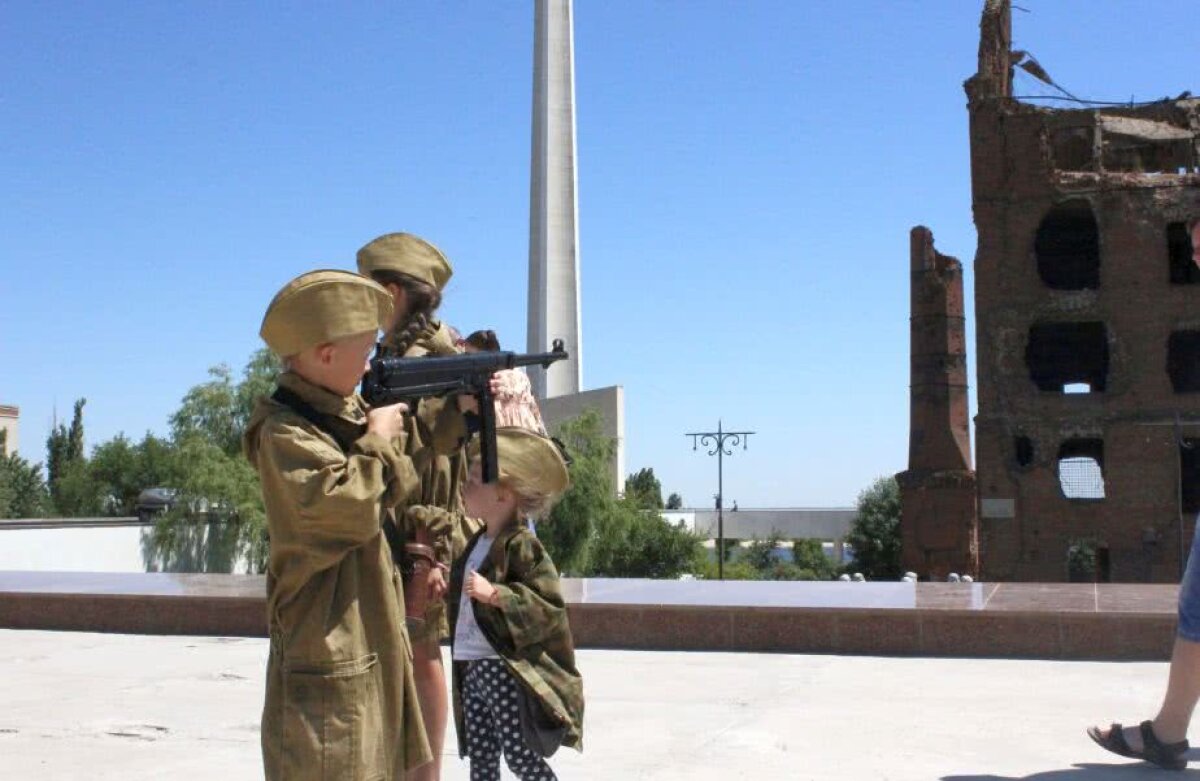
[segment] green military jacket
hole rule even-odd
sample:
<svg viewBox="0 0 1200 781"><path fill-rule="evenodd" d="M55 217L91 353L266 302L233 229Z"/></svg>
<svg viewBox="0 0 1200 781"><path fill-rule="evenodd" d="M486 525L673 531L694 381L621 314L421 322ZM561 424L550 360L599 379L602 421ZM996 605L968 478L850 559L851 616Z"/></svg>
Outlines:
<svg viewBox="0 0 1200 781"><path fill-rule="evenodd" d="M548 720L566 729L560 744L581 751L584 701L581 675L576 668L573 642L557 571L549 555L535 535L523 524L515 524L498 534L478 572L492 583L499 593L499 607L494 607L474 600L470 602L480 629L524 690L539 704ZM462 693L466 662L455 662L453 666L453 704L460 756L466 756ZM456 624L463 585L466 552L455 563L447 596L451 628ZM467 552L482 533L482 529L464 546Z"/></svg>
<svg viewBox="0 0 1200 781"><path fill-rule="evenodd" d="M259 400L244 437L245 452L261 478L270 542L267 583L270 647L261 735L265 774L268 781L394 780L431 758L413 681L410 645L403 621L401 580L380 529L384 510L406 501L420 488L413 462L391 441L365 431L365 406L357 396L343 398L288 372L280 376L279 385L290 390L322 416L337 438L285 405L268 398ZM337 441L353 442L345 452Z"/></svg>

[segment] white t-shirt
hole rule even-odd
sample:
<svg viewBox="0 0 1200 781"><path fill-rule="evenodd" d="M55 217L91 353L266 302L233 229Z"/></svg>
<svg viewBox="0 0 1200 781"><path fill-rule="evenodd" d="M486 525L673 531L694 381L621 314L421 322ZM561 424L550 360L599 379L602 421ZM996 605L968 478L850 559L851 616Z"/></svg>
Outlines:
<svg viewBox="0 0 1200 781"><path fill-rule="evenodd" d="M453 647L453 659L457 661L468 661L495 658L499 656L483 634L475 619L471 599L464 588L461 594ZM481 534L468 554L464 569L464 580L485 561L494 539Z"/></svg>

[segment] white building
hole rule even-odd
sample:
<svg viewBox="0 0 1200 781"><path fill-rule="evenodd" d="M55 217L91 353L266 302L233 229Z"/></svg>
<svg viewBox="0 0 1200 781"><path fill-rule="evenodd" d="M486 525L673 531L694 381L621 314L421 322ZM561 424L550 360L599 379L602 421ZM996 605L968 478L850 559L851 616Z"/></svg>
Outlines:
<svg viewBox="0 0 1200 781"><path fill-rule="evenodd" d="M14 454L18 452L19 448L19 407L0 404L0 432L4 432L5 445L0 446L0 455Z"/></svg>

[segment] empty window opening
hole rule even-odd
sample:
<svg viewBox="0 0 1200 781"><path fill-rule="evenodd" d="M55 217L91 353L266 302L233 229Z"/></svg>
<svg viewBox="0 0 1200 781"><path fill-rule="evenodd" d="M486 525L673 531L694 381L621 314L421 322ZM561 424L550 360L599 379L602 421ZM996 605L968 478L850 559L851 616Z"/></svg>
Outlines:
<svg viewBox="0 0 1200 781"><path fill-rule="evenodd" d="M1094 130L1089 125L1079 127L1065 127L1056 129L1051 135L1055 168L1064 171L1076 171L1093 170L1095 166L1094 141L1093 142Z"/></svg>
<svg viewBox="0 0 1200 781"><path fill-rule="evenodd" d="M1034 448L1032 440L1026 436L1017 436L1014 440L1014 446L1016 462L1019 466L1026 467L1030 466L1033 462L1034 458Z"/></svg>
<svg viewBox="0 0 1200 781"><path fill-rule="evenodd" d="M1168 371L1173 389L1177 393L1189 393L1200 392L1200 331L1185 330L1173 332L1170 336L1168 343Z"/></svg>
<svg viewBox="0 0 1200 781"><path fill-rule="evenodd" d="M1040 277L1047 286L1053 289L1068 290L1097 289L1100 283L1100 255L1098 226L1090 205L1086 200L1074 199L1057 205L1046 214L1038 228L1035 239L1035 252Z"/></svg>
<svg viewBox="0 0 1200 781"><path fill-rule="evenodd" d="M1054 393L1081 392L1078 388L1087 387L1086 393L1105 392L1109 361L1107 331L1103 322L1084 322L1080 323L1042 323L1031 326L1026 351L1026 361L1032 380L1040 390Z"/></svg>
<svg viewBox="0 0 1200 781"><path fill-rule="evenodd" d="M1193 517L1200 512L1200 439L1186 438L1180 445L1180 456L1179 460L1180 468L1180 489L1181 511L1185 517Z"/></svg>
<svg viewBox="0 0 1200 781"><path fill-rule="evenodd" d="M1167 227L1167 241L1170 275L1170 283L1175 284L1200 284L1200 269L1193 261L1192 243L1185 223L1170 223Z"/></svg>
<svg viewBox="0 0 1200 781"><path fill-rule="evenodd" d="M1103 138L1102 161L1105 170L1154 174L1171 174L1191 172L1195 167L1192 145L1193 141L1192 132L1189 128L1176 126L1170 123L1123 117L1106 117L1101 121L1104 128Z"/></svg>
<svg viewBox="0 0 1200 781"><path fill-rule="evenodd" d="M1105 486L1103 474L1103 442L1099 439L1072 439L1064 442L1060 448L1058 458L1058 471L1060 487L1065 498L1075 500L1096 500L1105 498Z"/></svg>
<svg viewBox="0 0 1200 781"><path fill-rule="evenodd" d="M1107 583L1111 582L1111 568L1110 551L1108 545L1101 545L1096 548L1096 567L1095 572L1096 582Z"/></svg>

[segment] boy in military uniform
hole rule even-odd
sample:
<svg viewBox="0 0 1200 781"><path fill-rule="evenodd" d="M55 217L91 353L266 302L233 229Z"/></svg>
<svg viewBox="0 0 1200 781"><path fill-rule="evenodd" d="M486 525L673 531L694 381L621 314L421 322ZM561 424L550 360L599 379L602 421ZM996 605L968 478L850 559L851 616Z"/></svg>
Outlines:
<svg viewBox="0 0 1200 781"><path fill-rule="evenodd" d="M452 638L454 709L460 754L470 757L472 781L499 781L501 753L512 771L523 781L552 781L556 777L545 760L561 745L582 750L583 681L575 665L573 642L557 572L551 558L523 519L544 517L569 484L568 470L556 445L547 438L518 426L497 429L499 482L483 484L480 461L475 458L462 494L467 512L484 520L487 526L472 539L452 569L449 598Z"/></svg>
<svg viewBox="0 0 1200 781"><path fill-rule="evenodd" d="M403 623L401 583L380 526L385 511L408 500L419 488L418 468L399 446L404 424L403 404L368 410L355 392L379 330L391 316L392 298L380 285L349 271L314 271L294 279L277 294L265 313L260 333L266 344L286 361L274 396L259 400L244 437L245 452L260 476L270 539L267 585L270 648L261 735L266 779L280 779L404 779L406 772L431 758L416 698L408 639Z"/></svg>

